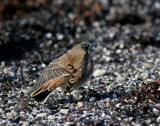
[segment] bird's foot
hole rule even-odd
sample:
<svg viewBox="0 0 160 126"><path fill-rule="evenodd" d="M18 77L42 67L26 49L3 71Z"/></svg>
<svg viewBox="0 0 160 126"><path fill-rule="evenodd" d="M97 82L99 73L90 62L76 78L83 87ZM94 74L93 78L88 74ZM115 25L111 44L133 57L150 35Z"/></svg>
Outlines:
<svg viewBox="0 0 160 126"><path fill-rule="evenodd" d="M77 100L82 98L83 97L79 91L77 90L75 90L71 92L72 97Z"/></svg>

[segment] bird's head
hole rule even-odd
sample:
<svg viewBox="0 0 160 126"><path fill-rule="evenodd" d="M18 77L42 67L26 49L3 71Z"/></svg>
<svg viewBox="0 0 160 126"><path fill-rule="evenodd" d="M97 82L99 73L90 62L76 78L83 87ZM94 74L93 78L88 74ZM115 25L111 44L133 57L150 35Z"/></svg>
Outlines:
<svg viewBox="0 0 160 126"><path fill-rule="evenodd" d="M83 44L77 44L73 47L84 49L86 51L88 51L91 46L92 45L85 43L81 43Z"/></svg>

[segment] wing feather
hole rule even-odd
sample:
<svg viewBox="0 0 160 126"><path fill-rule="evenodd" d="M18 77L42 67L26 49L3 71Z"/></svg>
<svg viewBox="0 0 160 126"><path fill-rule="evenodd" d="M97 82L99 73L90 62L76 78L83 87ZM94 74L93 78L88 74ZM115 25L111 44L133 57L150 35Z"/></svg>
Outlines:
<svg viewBox="0 0 160 126"><path fill-rule="evenodd" d="M56 60L57 61L52 61L44 70L41 75L37 83L34 88L36 88L40 86L49 80L52 79L59 77L69 76L69 72L66 71L68 70L64 70L68 68L65 68L61 63Z"/></svg>

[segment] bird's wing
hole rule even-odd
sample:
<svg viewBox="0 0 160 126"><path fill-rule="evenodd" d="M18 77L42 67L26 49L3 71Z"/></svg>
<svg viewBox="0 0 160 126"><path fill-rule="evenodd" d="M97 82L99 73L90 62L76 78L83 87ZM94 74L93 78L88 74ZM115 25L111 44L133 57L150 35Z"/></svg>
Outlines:
<svg viewBox="0 0 160 126"><path fill-rule="evenodd" d="M31 97L37 97L47 91L51 91L60 86L66 83L67 82L66 78L68 78L68 77L72 71L72 69L71 68L66 66L61 60L62 59L56 59L52 61L44 70L37 83L34 87L32 91L31 92Z"/></svg>
<svg viewBox="0 0 160 126"><path fill-rule="evenodd" d="M80 78L82 74L81 71L82 73L82 68L81 68L74 70L71 74L70 79L69 77L69 82L72 84L78 81L79 77Z"/></svg>
<svg viewBox="0 0 160 126"><path fill-rule="evenodd" d="M84 57L82 56L80 57L84 60L79 60L79 61L74 68L74 66L72 66L72 72L69 74L71 75L69 79L69 82L72 84L76 83L81 77L82 77L84 68L86 64L85 63Z"/></svg>
<svg viewBox="0 0 160 126"><path fill-rule="evenodd" d="M39 87L51 79L57 78L58 77L62 77L69 76L69 72L68 74L65 69L66 69L66 67L62 65L59 61L60 60L55 59L57 60L54 60L46 67L42 73L42 74L37 83L35 86L35 88Z"/></svg>
<svg viewBox="0 0 160 126"><path fill-rule="evenodd" d="M77 50L73 50L71 54L70 53L71 64L68 64L69 67L70 65L70 70L69 68L70 72L70 76L69 81L71 86L75 83L81 78L83 74L83 70L85 65L85 57L86 53L85 52L80 50L81 51Z"/></svg>

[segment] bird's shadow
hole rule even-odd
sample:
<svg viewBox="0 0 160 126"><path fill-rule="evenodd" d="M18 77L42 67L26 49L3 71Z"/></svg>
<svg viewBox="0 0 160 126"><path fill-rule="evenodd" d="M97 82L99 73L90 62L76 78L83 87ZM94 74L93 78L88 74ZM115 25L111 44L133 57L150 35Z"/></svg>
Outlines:
<svg viewBox="0 0 160 126"><path fill-rule="evenodd" d="M92 100L90 99L94 99L93 102L94 102L106 99L106 98L110 98L113 99L113 97L112 97L115 92L114 91L112 92L102 92L102 93L95 91L97 90L91 89L87 89L89 90L80 90L80 94L82 94L82 97L79 99L74 98L72 97L64 98L56 100L51 101L46 104L47 106L47 107L56 112L57 109L58 111L59 107L58 105L63 104L68 104L66 103L73 104L73 103L76 104L79 102L88 102Z"/></svg>

